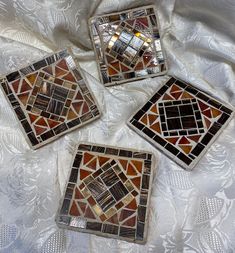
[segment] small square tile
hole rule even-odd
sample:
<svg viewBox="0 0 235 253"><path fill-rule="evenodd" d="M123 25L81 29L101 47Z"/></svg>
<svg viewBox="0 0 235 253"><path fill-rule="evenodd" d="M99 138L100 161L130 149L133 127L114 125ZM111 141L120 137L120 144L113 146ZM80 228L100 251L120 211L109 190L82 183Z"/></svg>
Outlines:
<svg viewBox="0 0 235 253"><path fill-rule="evenodd" d="M79 67L75 62L69 49L67 49L49 56L44 59L29 66L13 73L9 74L4 78L0 80L0 85L4 92L23 128L23 132L26 134L26 138L31 147L35 149L58 138L59 136L94 120L100 116L100 112L96 101L88 87Z"/></svg>
<svg viewBox="0 0 235 253"><path fill-rule="evenodd" d="M128 121L128 125L139 134L145 138L155 146L161 150L172 159L186 169L191 170L201 158L219 134L232 118L234 114L233 108L229 105L226 105L198 89L190 84L181 81L174 78L170 78L167 83L163 85L145 105Z"/></svg>
<svg viewBox="0 0 235 253"><path fill-rule="evenodd" d="M165 74L167 69L165 57L160 39L159 26L158 18L154 6L148 6L125 11L117 13L113 13L101 16L94 17L90 19L90 30L99 69L101 80L105 86L115 85L126 82Z"/></svg>
<svg viewBox="0 0 235 253"><path fill-rule="evenodd" d="M120 239L138 243L145 243L146 239L149 203L152 179L152 169L154 165L153 158L151 154L128 149L129 150L94 144L79 144L76 149L69 179L61 205L60 205L56 220L59 227L76 230L82 232L94 233L98 235ZM106 154L106 149L116 151L116 155L110 154ZM65 224L64 220L77 221Z"/></svg>

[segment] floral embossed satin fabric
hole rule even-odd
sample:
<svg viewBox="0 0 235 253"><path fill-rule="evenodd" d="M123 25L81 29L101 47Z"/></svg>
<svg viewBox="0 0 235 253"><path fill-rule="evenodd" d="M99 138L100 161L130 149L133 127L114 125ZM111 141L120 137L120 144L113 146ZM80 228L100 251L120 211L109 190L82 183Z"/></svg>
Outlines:
<svg viewBox="0 0 235 253"><path fill-rule="evenodd" d="M125 0L116 1L104 0L77 1L73 0L45 1L31 0L0 0L0 71L2 75L41 59L49 53L68 46L74 46L74 53L79 61L92 91L96 97L103 114L100 119L79 130L74 131L52 143L35 151L30 149L2 92L0 94L0 253L61 253L110 252L121 253L144 252L173 253L177 252L220 253L235 253L235 185L234 156L235 148L234 141L235 129L233 120L211 147L192 172L187 172L150 145L126 126L127 119L168 80L167 76L127 83L119 86L106 89L100 81L87 23L89 17L130 9L143 5L143 1ZM150 209L150 219L146 245L138 245L113 239L108 239L92 235L62 230L55 225L55 217L68 175L75 144L80 141L112 145L128 148L137 148L155 153L159 165L155 167ZM235 99L235 79L234 70L235 48L234 16L235 4L233 0L211 0L205 1L181 0L145 1L145 5L152 4L156 6L160 21L163 46L168 60L169 74L189 82L221 99L234 105Z"/></svg>

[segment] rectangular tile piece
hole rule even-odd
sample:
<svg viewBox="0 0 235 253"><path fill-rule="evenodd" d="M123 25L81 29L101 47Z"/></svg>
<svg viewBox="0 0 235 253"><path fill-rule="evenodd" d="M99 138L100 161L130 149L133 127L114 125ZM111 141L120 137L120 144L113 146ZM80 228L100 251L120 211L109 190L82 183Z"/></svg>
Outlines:
<svg viewBox="0 0 235 253"><path fill-rule="evenodd" d="M191 170L201 158L216 138L232 118L234 114L233 108L229 105L223 103L219 101L188 83L178 80L174 78L170 78L133 116L129 119L128 124L132 129L145 138L169 157L187 170Z"/></svg>
<svg viewBox="0 0 235 253"><path fill-rule="evenodd" d="M8 75L0 80L0 85L21 124L23 132L28 142L33 149L39 148L41 146L54 140L60 136L72 130L82 126L100 117L100 112L97 104L87 85L79 66L75 62L73 58L72 53L69 49L67 49L54 54L27 67L14 72Z"/></svg>
<svg viewBox="0 0 235 253"><path fill-rule="evenodd" d="M74 155L69 178L65 191L64 196L58 211L56 220L59 227L76 230L82 232L94 233L98 235L120 239L138 243L146 243L148 212L150 195L152 180L152 171L154 163L152 154L141 151L112 147L104 145L83 144L79 144ZM82 226L80 226L81 222L74 222L78 220L82 220ZM104 150L113 151L105 153Z"/></svg>
<svg viewBox="0 0 235 253"><path fill-rule="evenodd" d="M159 24L155 8L153 5L116 13L107 14L102 16L97 16L90 19L90 28L91 36L97 60L101 80L105 86L115 85L126 82L165 74L167 69L165 57L162 47L159 29Z"/></svg>

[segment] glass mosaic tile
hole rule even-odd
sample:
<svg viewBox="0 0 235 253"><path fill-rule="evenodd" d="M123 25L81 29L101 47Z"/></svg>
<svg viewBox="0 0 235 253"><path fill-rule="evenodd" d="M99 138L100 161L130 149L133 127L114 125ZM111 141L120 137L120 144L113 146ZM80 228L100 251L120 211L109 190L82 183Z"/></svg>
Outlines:
<svg viewBox="0 0 235 253"><path fill-rule="evenodd" d="M0 80L0 85L10 104L14 110L17 117L20 122L23 131L30 146L35 149L57 138L61 135L81 126L99 117L100 113L94 97L88 87L79 67L73 58L69 48L49 56L31 65L9 74Z"/></svg>
<svg viewBox="0 0 235 253"><path fill-rule="evenodd" d="M154 6L147 6L131 10L94 17L90 19L90 29L98 64L101 79L104 85L107 86L118 84L129 81L146 78L153 76L161 75L165 74L167 69L165 57L160 40L159 23Z"/></svg>
<svg viewBox="0 0 235 253"><path fill-rule="evenodd" d="M78 144L72 165L71 171L63 199L60 206L57 216L56 221L59 227L70 229L82 232L93 233L103 236L116 238L138 243L145 243L147 234L148 210L149 206L152 177L152 167L154 166L153 155L145 152L94 144Z"/></svg>
<svg viewBox="0 0 235 253"><path fill-rule="evenodd" d="M161 150L172 159L186 169L191 170L205 153L215 139L232 118L234 114L233 109L230 105L226 105L188 83L178 80L174 78L170 78L168 82L162 86L146 104L128 121L128 125L138 133L149 141L155 146Z"/></svg>

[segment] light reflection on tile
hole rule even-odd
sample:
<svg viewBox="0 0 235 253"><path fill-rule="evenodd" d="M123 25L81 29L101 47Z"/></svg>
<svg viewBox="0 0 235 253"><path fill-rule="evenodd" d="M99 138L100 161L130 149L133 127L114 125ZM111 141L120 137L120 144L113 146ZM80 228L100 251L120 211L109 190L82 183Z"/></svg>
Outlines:
<svg viewBox="0 0 235 253"><path fill-rule="evenodd" d="M101 80L105 86L114 85L133 80L141 79L159 75L165 74L167 69L166 63L161 44L159 30L159 26L155 10L153 6L148 6L121 12L122 13L114 13L102 16L94 17L90 19L90 24L91 36L94 44L94 48L97 58Z"/></svg>

